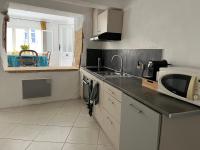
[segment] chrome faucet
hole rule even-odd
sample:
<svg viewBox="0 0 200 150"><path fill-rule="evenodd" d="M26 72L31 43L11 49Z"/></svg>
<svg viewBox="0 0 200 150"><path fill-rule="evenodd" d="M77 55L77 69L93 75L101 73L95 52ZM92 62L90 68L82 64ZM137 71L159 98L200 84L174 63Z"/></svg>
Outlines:
<svg viewBox="0 0 200 150"><path fill-rule="evenodd" d="M123 68L124 68L123 63L123 59L121 55L113 55L111 61L112 63L115 57L116 57L120 58L121 62L120 69L119 71L120 73L122 77L124 73Z"/></svg>

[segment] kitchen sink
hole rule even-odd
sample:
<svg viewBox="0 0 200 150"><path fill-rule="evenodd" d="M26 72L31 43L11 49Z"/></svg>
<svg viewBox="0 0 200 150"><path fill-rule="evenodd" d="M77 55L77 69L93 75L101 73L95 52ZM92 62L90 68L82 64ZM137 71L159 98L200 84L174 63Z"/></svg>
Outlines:
<svg viewBox="0 0 200 150"><path fill-rule="evenodd" d="M133 77L133 75L127 74L125 73L122 75L119 73L113 70L106 68L86 68L89 70L96 73L97 74L103 76L105 78L124 78Z"/></svg>
<svg viewBox="0 0 200 150"><path fill-rule="evenodd" d="M120 75L122 74L114 74L116 75L104 76L107 78L126 78L135 77L132 75L126 74Z"/></svg>
<svg viewBox="0 0 200 150"><path fill-rule="evenodd" d="M87 67L87 69L93 72L115 72L113 70L103 67L102 68L92 67Z"/></svg>
<svg viewBox="0 0 200 150"><path fill-rule="evenodd" d="M116 78L129 77L133 77L133 75L125 74L121 75L120 73L116 72L112 71L114 72L106 71L102 71L100 72L95 72L98 74L106 78Z"/></svg>

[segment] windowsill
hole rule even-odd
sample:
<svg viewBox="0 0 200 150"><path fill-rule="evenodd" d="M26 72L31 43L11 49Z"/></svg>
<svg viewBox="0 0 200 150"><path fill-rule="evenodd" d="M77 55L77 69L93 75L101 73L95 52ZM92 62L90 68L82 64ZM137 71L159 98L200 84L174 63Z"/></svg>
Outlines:
<svg viewBox="0 0 200 150"><path fill-rule="evenodd" d="M79 68L74 66L70 66L72 67L8 67L4 68L4 71L10 73L23 73L38 72L61 72L70 71L74 71L79 70Z"/></svg>

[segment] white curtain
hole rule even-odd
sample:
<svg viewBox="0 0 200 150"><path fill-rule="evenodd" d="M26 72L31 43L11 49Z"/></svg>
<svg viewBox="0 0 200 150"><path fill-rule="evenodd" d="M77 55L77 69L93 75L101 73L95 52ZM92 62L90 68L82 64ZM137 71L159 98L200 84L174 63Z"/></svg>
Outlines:
<svg viewBox="0 0 200 150"><path fill-rule="evenodd" d="M74 57L73 66L78 67L80 67L81 59L83 48L83 37L84 39L83 35L84 37L83 33L83 29L84 17L82 16L77 16L79 17L75 17L75 40L74 45L75 43L74 50Z"/></svg>

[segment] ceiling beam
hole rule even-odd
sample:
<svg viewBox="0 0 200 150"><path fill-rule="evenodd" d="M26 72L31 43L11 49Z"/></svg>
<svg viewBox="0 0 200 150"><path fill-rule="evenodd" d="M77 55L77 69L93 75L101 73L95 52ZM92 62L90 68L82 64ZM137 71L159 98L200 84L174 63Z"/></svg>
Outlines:
<svg viewBox="0 0 200 150"><path fill-rule="evenodd" d="M112 7L117 8L124 8L125 4L130 0L122 0L124 1L120 0L51 0L54 1L61 3L66 3L70 4L77 5L85 7L95 8L104 9Z"/></svg>

